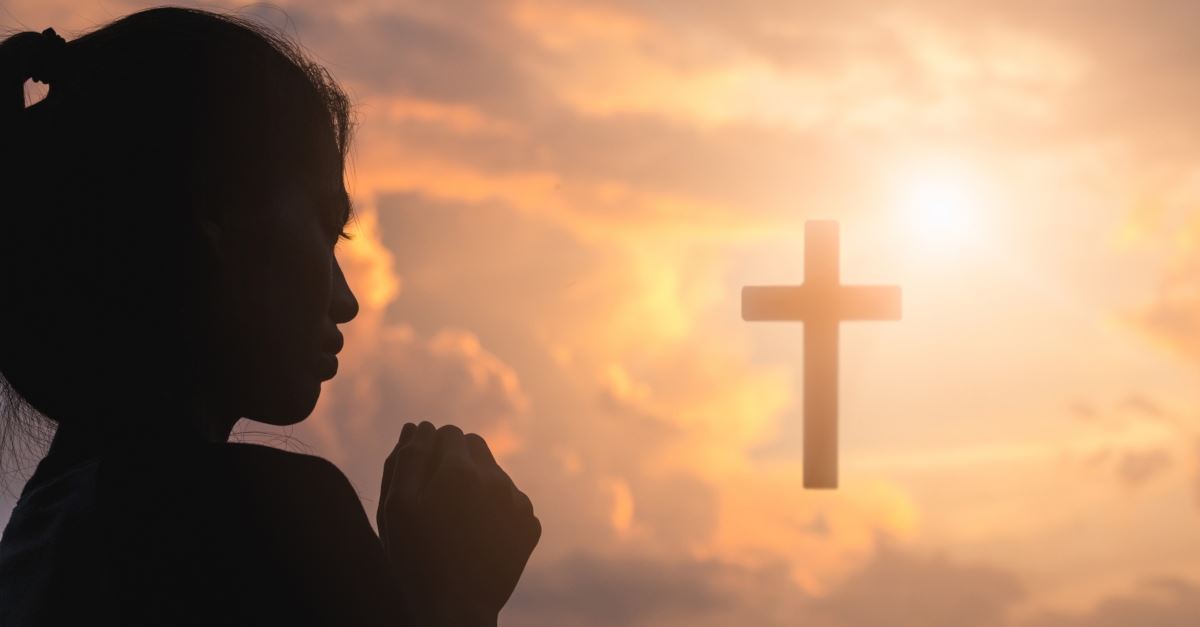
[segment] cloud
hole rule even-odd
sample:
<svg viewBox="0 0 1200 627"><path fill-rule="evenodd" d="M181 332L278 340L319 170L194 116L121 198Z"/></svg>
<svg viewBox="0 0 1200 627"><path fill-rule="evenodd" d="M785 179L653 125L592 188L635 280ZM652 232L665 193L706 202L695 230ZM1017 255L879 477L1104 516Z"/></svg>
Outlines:
<svg viewBox="0 0 1200 627"><path fill-rule="evenodd" d="M1161 475L1172 467L1173 463L1172 457L1167 450L1159 448L1153 448L1144 450L1127 452L1123 454L1117 464L1117 475L1126 486L1133 487L1138 487Z"/></svg>
<svg viewBox="0 0 1200 627"><path fill-rule="evenodd" d="M516 62L521 46L504 16L502 4L464 2L433 5L400 2L381 5L358 3L348 5L341 11L329 11L326 6L309 3L290 4L286 9L297 30L304 33L307 46L321 51L323 61L341 79L356 85L376 96L406 96L452 103L482 105L490 114L528 112L527 99L540 91L530 75ZM469 12L471 20L463 21L464 12Z"/></svg>
<svg viewBox="0 0 1200 627"><path fill-rule="evenodd" d="M765 627L801 624L817 627L864 627L882 625L934 627L956 627L967 624L983 627L1007 625L1009 611L1023 598L1022 588L1014 576L997 568L959 563L885 546L857 571L826 595L815 596L796 585L784 563L750 567L712 559L658 560L641 556L615 557L575 554L531 572L503 616L504 624L526 626L552 625L607 626L625 625L694 626L747 625Z"/></svg>
<svg viewBox="0 0 1200 627"><path fill-rule="evenodd" d="M1188 261L1180 268L1171 270L1160 286L1155 300L1144 308L1135 318L1151 335L1163 341L1166 345L1195 362L1200 362L1200 293L1196 292L1200 284L1200 265Z"/></svg>
<svg viewBox="0 0 1200 627"><path fill-rule="evenodd" d="M1103 432L1103 437L1067 455L1076 459L1093 475L1098 471L1115 477L1120 485L1133 490L1171 473L1179 457L1191 457L1194 453L1179 443L1193 440L1194 430L1188 420L1178 416L1149 394L1134 391L1118 399L1109 408L1101 409L1096 404L1078 400L1070 406L1071 413L1082 422Z"/></svg>
<svg viewBox="0 0 1200 627"><path fill-rule="evenodd" d="M1091 422L1097 419L1098 411L1095 405L1087 401L1081 400L1076 400L1069 405L1068 410L1072 416L1082 421Z"/></svg>
<svg viewBox="0 0 1200 627"><path fill-rule="evenodd" d="M1193 491L1197 507L1200 508L1200 438L1195 438L1193 441L1194 464L1193 483Z"/></svg>
<svg viewBox="0 0 1200 627"><path fill-rule="evenodd" d="M1154 399L1144 394L1135 393L1122 398L1118 403L1119 409L1152 418L1161 418L1167 413Z"/></svg>
<svg viewBox="0 0 1200 627"><path fill-rule="evenodd" d="M1013 574L991 566L958 564L940 556L926 556L904 552L884 544L869 563L826 596L814 602L814 613L825 619L826 624L850 627L873 625L909 625L927 627L952 627L966 625L981 627L997 627L1008 624L1009 614L1015 603L1024 597L1024 587Z"/></svg>
<svg viewBox="0 0 1200 627"><path fill-rule="evenodd" d="M985 627L1180 627L1193 625L1200 612L1200 585L1176 576L1143 579L1131 589L1099 598L1086 609L1076 612L1027 609L1033 588L1012 571L982 563L968 563L883 543L868 561L825 594L815 595L797 586L782 563L753 567L712 559L659 559L643 556L603 556L579 552L530 571L502 616L502 623L514 627L566 626L581 627L657 625L662 627L744 625L770 627L801 624L816 627L959 627L966 625Z"/></svg>
<svg viewBox="0 0 1200 627"><path fill-rule="evenodd" d="M745 571L719 562L689 561L666 562L636 557L616 559L579 554L567 557L545 568L530 572L504 614L504 623L511 625L580 625L596 625L701 624L709 616L739 604L734 591L723 584L723 580L751 576Z"/></svg>
<svg viewBox="0 0 1200 627"><path fill-rule="evenodd" d="M1193 582L1175 577L1163 577L1144 581L1132 592L1113 595L1100 601L1090 610L1080 614L1046 613L1028 620L1022 627L1130 627L1139 626L1170 627L1185 627L1195 625L1197 616L1200 616L1200 587Z"/></svg>

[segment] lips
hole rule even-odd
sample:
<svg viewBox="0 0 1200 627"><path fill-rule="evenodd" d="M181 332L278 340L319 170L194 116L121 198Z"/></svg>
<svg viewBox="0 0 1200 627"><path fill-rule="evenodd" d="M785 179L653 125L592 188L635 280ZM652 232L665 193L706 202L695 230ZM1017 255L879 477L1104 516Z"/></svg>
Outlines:
<svg viewBox="0 0 1200 627"><path fill-rule="evenodd" d="M318 356L318 368L323 381L333 378L336 374L338 370L338 359L334 354L323 352Z"/></svg>
<svg viewBox="0 0 1200 627"><path fill-rule="evenodd" d="M344 345L344 336L335 328L326 338L321 345L317 361L317 368L323 381L333 378L336 374L338 370L338 361L336 354L341 351Z"/></svg>
<svg viewBox="0 0 1200 627"><path fill-rule="evenodd" d="M330 354L335 355L341 351L344 346L344 336L339 332L335 331L327 340L322 343L321 350Z"/></svg>

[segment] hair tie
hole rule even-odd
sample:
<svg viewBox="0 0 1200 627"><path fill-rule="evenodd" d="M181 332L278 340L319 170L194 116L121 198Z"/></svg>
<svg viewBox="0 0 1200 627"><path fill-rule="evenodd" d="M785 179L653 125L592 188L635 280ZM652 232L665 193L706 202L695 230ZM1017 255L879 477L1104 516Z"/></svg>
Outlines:
<svg viewBox="0 0 1200 627"><path fill-rule="evenodd" d="M49 85L58 80L61 76L62 65L67 43L63 37L57 34L53 28L48 28L40 33L39 42L29 65L29 76L32 80Z"/></svg>

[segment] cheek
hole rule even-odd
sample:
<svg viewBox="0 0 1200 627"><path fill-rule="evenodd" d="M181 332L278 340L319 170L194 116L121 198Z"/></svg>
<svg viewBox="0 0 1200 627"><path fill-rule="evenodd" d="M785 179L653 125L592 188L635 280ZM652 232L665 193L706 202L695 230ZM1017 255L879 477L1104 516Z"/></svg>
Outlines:
<svg viewBox="0 0 1200 627"><path fill-rule="evenodd" d="M260 291L265 297L263 304L263 332L283 343L282 352L289 353L299 350L310 350L319 344L322 325L328 313L332 279L332 257L323 245L302 247L280 257L271 276L264 277Z"/></svg>
<svg viewBox="0 0 1200 627"><path fill-rule="evenodd" d="M238 347L231 352L237 355L235 362L227 364L227 383L235 397L233 401L243 415L272 424L289 424L310 414L319 394L321 378L319 361L321 332L326 322L332 272L331 257L327 254L313 254L310 249L306 254L283 257L287 263L276 264L274 271L264 271L246 285L255 293L247 295L245 329Z"/></svg>
<svg viewBox="0 0 1200 627"><path fill-rule="evenodd" d="M323 241L283 242L276 246L260 251L260 255L243 266L235 301L228 304L238 312L237 332L230 338L235 344L232 351L240 363L232 367L250 385L261 387L274 380L274 387L288 380L312 376L310 363L319 350L321 335L328 313L332 279L332 255Z"/></svg>

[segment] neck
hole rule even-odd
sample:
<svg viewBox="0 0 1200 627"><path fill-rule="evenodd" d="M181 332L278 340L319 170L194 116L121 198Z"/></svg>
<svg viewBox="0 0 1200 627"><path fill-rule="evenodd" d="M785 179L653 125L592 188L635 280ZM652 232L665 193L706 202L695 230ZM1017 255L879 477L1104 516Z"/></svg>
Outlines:
<svg viewBox="0 0 1200 627"><path fill-rule="evenodd" d="M212 442L227 442L234 427L239 418L235 416L218 416L216 417L211 417L201 422L198 432L205 441Z"/></svg>
<svg viewBox="0 0 1200 627"><path fill-rule="evenodd" d="M189 410L173 415L140 416L135 412L123 415L98 415L79 420L74 420L60 424L54 435L54 442L63 442L58 447L82 454L117 440L141 440L160 443L172 442L208 442L217 443L227 441L238 418L189 408Z"/></svg>
<svg viewBox="0 0 1200 627"><path fill-rule="evenodd" d="M215 411L200 403L195 403L185 415L183 422L191 436L207 442L224 442L228 440L234 426L239 419L236 415L225 412Z"/></svg>

